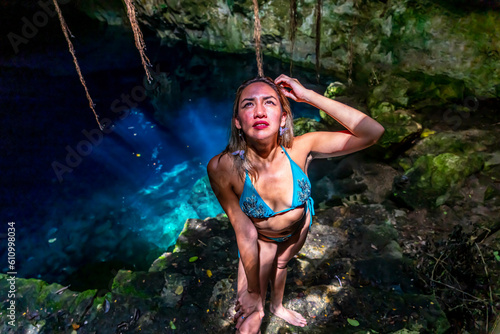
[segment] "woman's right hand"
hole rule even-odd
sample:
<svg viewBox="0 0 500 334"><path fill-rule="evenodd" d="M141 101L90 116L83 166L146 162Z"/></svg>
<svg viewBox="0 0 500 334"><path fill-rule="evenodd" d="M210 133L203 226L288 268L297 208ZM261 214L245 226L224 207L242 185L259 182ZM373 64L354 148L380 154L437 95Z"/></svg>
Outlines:
<svg viewBox="0 0 500 334"><path fill-rule="evenodd" d="M234 321L236 322L236 327L238 330L241 325L251 314L255 312L259 312L259 317L262 318L264 317L263 303L261 298L260 293L250 293L245 289L238 298L235 309L236 313L234 317Z"/></svg>
<svg viewBox="0 0 500 334"><path fill-rule="evenodd" d="M275 84L279 87L284 95L289 98L297 102L307 102L306 96L309 90L304 87L298 80L287 76L282 74L274 80Z"/></svg>

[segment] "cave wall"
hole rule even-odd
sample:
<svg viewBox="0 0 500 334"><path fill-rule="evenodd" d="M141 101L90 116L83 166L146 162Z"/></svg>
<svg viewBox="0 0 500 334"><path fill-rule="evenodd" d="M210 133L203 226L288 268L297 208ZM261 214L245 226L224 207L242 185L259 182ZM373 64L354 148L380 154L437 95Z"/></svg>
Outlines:
<svg viewBox="0 0 500 334"><path fill-rule="evenodd" d="M408 0L380 1L340 0L336 1L323 0L321 9L320 68L346 81L350 79L363 83L376 82L389 72L405 77L404 73L419 72L432 76L439 75L462 81L476 96L499 97L500 69L500 11L490 2L478 1L465 4L455 1L412 1ZM181 40L207 49L231 53L253 52L253 13L252 0L135 0L140 22L156 32L158 36L168 41ZM290 36L290 1L282 0L259 1L263 51L265 55L275 57L288 62L293 57L294 64L314 69L316 60L316 8L318 0L297 0L297 26L295 36L295 46L292 54ZM121 1L88 0L79 6L91 16L111 24L128 24Z"/></svg>

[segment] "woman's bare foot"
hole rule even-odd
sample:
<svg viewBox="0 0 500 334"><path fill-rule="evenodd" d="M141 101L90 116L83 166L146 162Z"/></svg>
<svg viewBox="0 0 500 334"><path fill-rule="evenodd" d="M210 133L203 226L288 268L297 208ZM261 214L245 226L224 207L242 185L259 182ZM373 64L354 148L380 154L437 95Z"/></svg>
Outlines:
<svg viewBox="0 0 500 334"><path fill-rule="evenodd" d="M246 319L240 324L239 329L237 332L239 334L260 334L260 328L262 320L262 319L259 314L259 312L254 312Z"/></svg>
<svg viewBox="0 0 500 334"><path fill-rule="evenodd" d="M281 318L292 325L297 326L303 327L307 325L307 322L305 318L300 314L299 313L289 309L284 308L281 304L279 307L275 308L271 306L270 311L275 315Z"/></svg>

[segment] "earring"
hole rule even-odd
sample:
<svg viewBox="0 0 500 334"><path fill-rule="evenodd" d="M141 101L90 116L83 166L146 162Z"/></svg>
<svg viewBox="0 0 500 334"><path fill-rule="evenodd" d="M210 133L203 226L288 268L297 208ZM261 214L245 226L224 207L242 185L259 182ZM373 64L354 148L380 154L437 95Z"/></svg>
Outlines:
<svg viewBox="0 0 500 334"><path fill-rule="evenodd" d="M243 150L237 150L237 151L230 153L233 155L239 155L242 160L244 160L244 155L245 151Z"/></svg>
<svg viewBox="0 0 500 334"><path fill-rule="evenodd" d="M279 135L282 136L286 130L289 130L287 129L289 128L285 127L286 128L280 127L279 131Z"/></svg>

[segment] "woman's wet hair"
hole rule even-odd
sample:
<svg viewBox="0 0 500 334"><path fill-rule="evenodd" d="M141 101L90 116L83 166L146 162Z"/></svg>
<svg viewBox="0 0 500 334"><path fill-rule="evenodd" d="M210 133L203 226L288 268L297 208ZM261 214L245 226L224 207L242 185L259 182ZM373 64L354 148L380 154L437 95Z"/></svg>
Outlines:
<svg viewBox="0 0 500 334"><path fill-rule="evenodd" d="M235 126L235 120L238 116L240 98L242 93L245 88L254 83L262 82L270 86L276 93L278 97L282 112L286 112L285 128L288 128L281 136L278 132L277 144L288 148L292 147L294 137L293 130L293 117L288 99L281 91L270 77L261 77L259 76L243 82L239 88L238 88L233 106L229 139L229 143L221 155L228 154L232 156L235 168L242 179L245 177L245 169L254 180L258 177L257 173L251 161L245 157L243 160L240 155L231 153L243 150L247 152L247 145L245 133Z"/></svg>

